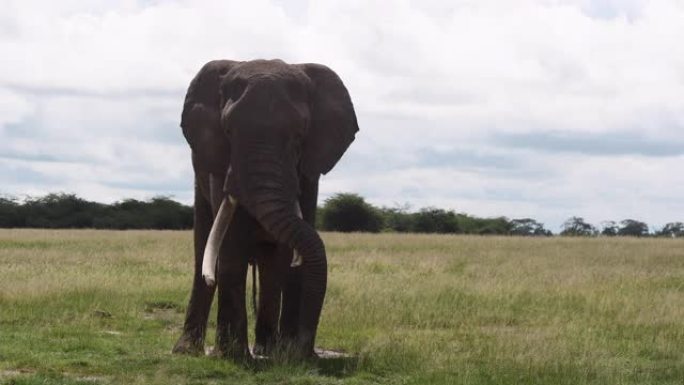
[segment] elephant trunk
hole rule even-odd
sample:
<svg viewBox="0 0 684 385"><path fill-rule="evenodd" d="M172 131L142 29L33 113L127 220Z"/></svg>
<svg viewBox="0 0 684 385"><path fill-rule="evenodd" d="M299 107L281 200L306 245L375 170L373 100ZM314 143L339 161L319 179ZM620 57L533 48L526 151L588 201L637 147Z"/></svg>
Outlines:
<svg viewBox="0 0 684 385"><path fill-rule="evenodd" d="M301 255L301 267L302 274L298 336L297 347L303 350L302 353L308 354L313 352L315 336L327 286L327 262L324 244L316 231L293 211L291 203L284 203L280 205L270 205L273 201L263 196L263 201L255 201L258 221L280 242L287 244L295 250L295 255Z"/></svg>
<svg viewBox="0 0 684 385"><path fill-rule="evenodd" d="M325 295L327 283L327 262L324 244L315 229L301 218L296 206L296 187L296 175L294 166L288 162L282 162L276 155L268 156L266 152L254 152L262 156L249 157L254 159L246 164L246 178L249 201L246 205L247 209L269 233L280 242L288 245L295 250L295 255L301 255L301 289L299 321L296 346L303 355L312 355L317 328Z"/></svg>

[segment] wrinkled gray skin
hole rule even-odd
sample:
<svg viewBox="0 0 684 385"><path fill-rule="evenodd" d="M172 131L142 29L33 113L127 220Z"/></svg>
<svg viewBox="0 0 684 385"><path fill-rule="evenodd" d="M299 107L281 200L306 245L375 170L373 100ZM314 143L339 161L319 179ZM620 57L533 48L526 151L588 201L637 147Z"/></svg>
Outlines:
<svg viewBox="0 0 684 385"><path fill-rule="evenodd" d="M255 349L264 353L281 342L298 355L312 356L318 323L326 290L327 266L325 248L314 227L319 177L332 169L354 139L358 126L350 96L339 77L327 67L316 64L287 64L279 60L241 62L222 60L207 63L191 82L186 96L181 123L184 135L191 147L195 179L195 205L194 221L195 269L193 286L182 335L174 347L173 352L197 354L202 353L209 310L215 290L202 276L202 263L208 237L221 203L228 194L237 202L227 231L218 251L217 285L219 296L216 347L217 354L234 357L248 357L245 287L248 258L256 260L259 270L260 295L257 316ZM300 267L290 267L294 249L303 257ZM296 202L300 204L302 217L297 215Z"/></svg>

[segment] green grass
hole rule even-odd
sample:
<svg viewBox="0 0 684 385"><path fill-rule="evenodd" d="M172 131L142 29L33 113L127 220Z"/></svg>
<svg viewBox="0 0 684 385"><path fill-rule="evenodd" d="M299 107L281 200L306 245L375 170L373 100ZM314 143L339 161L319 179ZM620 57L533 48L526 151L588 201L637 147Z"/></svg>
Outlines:
<svg viewBox="0 0 684 385"><path fill-rule="evenodd" d="M0 230L0 383L19 384L368 384L684 384L684 241L668 239L540 239L423 235L324 234L329 257L329 287L318 336L318 346L347 351L357 358L343 362L298 365L283 363L247 367L216 358L175 356L168 353L180 333L191 282L191 232ZM214 312L207 342L213 344Z"/></svg>

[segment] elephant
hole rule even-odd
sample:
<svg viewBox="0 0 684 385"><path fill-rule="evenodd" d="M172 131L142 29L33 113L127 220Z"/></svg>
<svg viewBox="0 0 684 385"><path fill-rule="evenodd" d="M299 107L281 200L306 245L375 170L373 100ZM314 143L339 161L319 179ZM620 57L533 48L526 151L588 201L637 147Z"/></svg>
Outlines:
<svg viewBox="0 0 684 385"><path fill-rule="evenodd" d="M327 258L324 245L314 226L320 176L333 168L353 141L359 129L353 105L346 87L335 72L321 64L289 64L277 59L247 61L215 60L204 65L188 86L181 118L182 133L190 146L195 179L194 218L194 248L195 258L193 284L182 333L172 352L198 354L203 352L207 320L214 294L218 290L218 313L215 352L224 356L249 358L245 293L248 260L255 260L259 270L259 305L257 313L255 349L267 351L276 346L285 346L296 356L315 357L314 345L327 285Z"/></svg>

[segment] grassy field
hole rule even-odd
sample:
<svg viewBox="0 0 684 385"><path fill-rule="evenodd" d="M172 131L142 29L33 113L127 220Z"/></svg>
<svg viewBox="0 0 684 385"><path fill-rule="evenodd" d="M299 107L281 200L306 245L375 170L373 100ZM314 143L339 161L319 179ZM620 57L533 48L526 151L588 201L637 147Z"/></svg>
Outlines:
<svg viewBox="0 0 684 385"><path fill-rule="evenodd" d="M357 358L343 362L300 365L281 363L247 367L216 358L175 356L168 353L180 332L190 286L191 232L0 230L0 384L202 384L206 383L307 384L684 384L684 241L668 239L538 239L421 235L324 234L329 257L329 286L317 345L349 352ZM213 329L207 341L213 345Z"/></svg>

